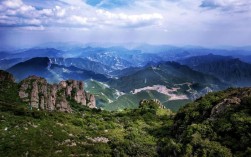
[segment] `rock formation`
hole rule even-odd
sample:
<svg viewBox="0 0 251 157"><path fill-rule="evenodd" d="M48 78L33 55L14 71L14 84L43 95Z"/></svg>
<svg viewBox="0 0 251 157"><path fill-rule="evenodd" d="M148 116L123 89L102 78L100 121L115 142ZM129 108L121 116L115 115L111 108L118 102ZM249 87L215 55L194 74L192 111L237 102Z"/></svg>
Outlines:
<svg viewBox="0 0 251 157"><path fill-rule="evenodd" d="M216 117L217 115L225 112L227 108L231 107L232 106L236 106L240 105L241 101L241 99L237 97L231 97L233 98L228 98L224 99L224 100L213 107L211 111L211 117Z"/></svg>
<svg viewBox="0 0 251 157"><path fill-rule="evenodd" d="M154 99L148 100L144 99L139 102L139 106L140 108L146 106L156 105L158 108L165 109L165 106L163 105L162 104L158 99Z"/></svg>
<svg viewBox="0 0 251 157"><path fill-rule="evenodd" d="M75 100L79 104L87 106L91 108L95 108L96 107L94 95L85 92L83 88L83 82L81 81L72 80L62 81L58 84L54 84L52 85L47 83L47 81L43 78L35 76L31 76L26 79L20 82L19 95L21 99L25 102L29 103L31 106L31 108L34 108L51 111L56 110L64 112L72 112L72 110L69 104L70 99L71 100Z"/></svg>
<svg viewBox="0 0 251 157"><path fill-rule="evenodd" d="M223 99L215 105L213 107L210 114L210 118L213 119L220 115L224 114L226 112L230 109L241 107L239 106L244 104L242 103L247 100L245 99L250 99L251 97L251 88L230 88L224 93L230 93L227 97Z"/></svg>

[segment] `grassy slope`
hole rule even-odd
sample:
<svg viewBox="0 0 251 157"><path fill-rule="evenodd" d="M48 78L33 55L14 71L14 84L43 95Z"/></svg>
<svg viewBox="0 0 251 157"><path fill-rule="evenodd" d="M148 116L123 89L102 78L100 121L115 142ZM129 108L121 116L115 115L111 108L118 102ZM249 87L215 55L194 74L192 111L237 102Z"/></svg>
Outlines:
<svg viewBox="0 0 251 157"><path fill-rule="evenodd" d="M158 139L152 135L152 131L154 128L158 128L169 119L170 111L166 110L160 110L156 111L151 109L144 109L126 110L122 112L110 112L98 110L92 110L71 101L71 104L74 109L74 113L70 114L55 112L48 112L31 110L24 104L19 101L17 95L17 85L13 84L9 86L4 85L5 89L1 91L0 114L0 152L1 156L86 156L90 155L99 156L115 156L119 155L124 156L154 156L158 155L156 151ZM96 138L101 137L109 139L109 142L105 143L92 141ZM8 98L8 94L12 94L11 98Z"/></svg>
<svg viewBox="0 0 251 157"><path fill-rule="evenodd" d="M136 155L147 156L155 156L156 154L157 138L151 135L151 130L154 128L159 128L164 121L160 120L168 118L168 116L164 115L162 110L158 116L154 114L144 113L140 110L117 113L111 113L102 111L82 109L84 110L82 112L71 114L52 112L53 113L32 111L21 113L14 113L10 111L6 112L1 112L0 137L0 154L4 156L24 156L28 154L32 156L66 156L70 155L85 156L89 154L93 154L97 156L109 156L117 154L132 156ZM109 143L94 142L90 139L94 139L98 137L104 137L109 139ZM164 111L165 115L170 113Z"/></svg>

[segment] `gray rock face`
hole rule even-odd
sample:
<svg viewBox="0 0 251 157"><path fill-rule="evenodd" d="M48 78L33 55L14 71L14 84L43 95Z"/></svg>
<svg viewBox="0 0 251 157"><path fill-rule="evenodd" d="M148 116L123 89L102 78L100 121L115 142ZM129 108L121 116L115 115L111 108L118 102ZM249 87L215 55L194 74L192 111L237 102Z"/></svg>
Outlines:
<svg viewBox="0 0 251 157"><path fill-rule="evenodd" d="M83 105L87 106L91 108L95 108L96 106L95 99L94 95L87 93L84 91L83 82L81 81L72 80L62 81L58 84L54 84L52 85L47 83L47 81L43 78L35 76L31 76L26 79L20 82L19 96L23 101L28 103L30 104L32 108L34 108L51 111L56 110L64 112L72 112L72 110L70 106L68 101L69 99L74 100L81 105Z"/></svg>
<svg viewBox="0 0 251 157"><path fill-rule="evenodd" d="M228 98L223 100L223 101L219 103L215 106L213 107L211 111L211 116L209 117L215 117L220 114L225 112L227 108L229 108L231 106L236 106L240 105L241 101L241 99L237 97L231 97L233 98Z"/></svg>

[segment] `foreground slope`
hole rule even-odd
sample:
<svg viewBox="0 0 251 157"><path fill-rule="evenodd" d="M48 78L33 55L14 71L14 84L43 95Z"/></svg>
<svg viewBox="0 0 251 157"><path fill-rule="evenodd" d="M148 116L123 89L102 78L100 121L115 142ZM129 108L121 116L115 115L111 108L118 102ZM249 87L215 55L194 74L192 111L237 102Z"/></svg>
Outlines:
<svg viewBox="0 0 251 157"><path fill-rule="evenodd" d="M251 126L251 88L240 88L234 89L235 88L215 93L211 93L185 106L178 111L173 120L173 124L162 128L163 131L168 129L165 136L159 144L161 156L226 156L251 156L251 138L250 134Z"/></svg>
<svg viewBox="0 0 251 157"><path fill-rule="evenodd" d="M251 126L251 88L246 88L230 89L223 91L208 94L193 102L186 105L175 114L166 109L156 100L147 100L141 101L139 108L131 110L126 110L119 112L110 112L87 108L73 101L69 102L74 112L70 113L40 111L32 109L20 100L18 94L18 86L9 75L5 75L8 77L0 77L0 131L0 155L5 156L91 156L177 156L200 156L223 157L240 156L245 157L251 155L251 138L250 134Z"/></svg>
<svg viewBox="0 0 251 157"><path fill-rule="evenodd" d="M32 109L20 100L18 96L18 85L10 81L0 81L1 90L0 101L0 121L0 152L1 156L81 156L157 156L157 138L150 134L152 128L159 128L163 123L163 119L167 120L172 113L166 109L161 109L153 105L150 108L146 107L132 111L116 112L108 112L95 109L90 109L71 100L70 103L74 113L51 112L40 110Z"/></svg>

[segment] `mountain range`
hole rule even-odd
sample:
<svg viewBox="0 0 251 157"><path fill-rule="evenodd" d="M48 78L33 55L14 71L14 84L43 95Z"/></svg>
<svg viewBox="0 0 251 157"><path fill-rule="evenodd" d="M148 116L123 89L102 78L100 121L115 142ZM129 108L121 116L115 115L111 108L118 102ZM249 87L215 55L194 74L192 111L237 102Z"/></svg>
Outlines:
<svg viewBox="0 0 251 157"><path fill-rule="evenodd" d="M31 75L35 75L46 78L51 83L56 83L63 80L72 79L85 81L88 90L93 93L97 94L97 106L110 110L128 108L136 108L135 104L144 97L151 99L158 98L166 106L177 106L172 109L176 110L181 106L190 101L196 99L209 92L221 90L230 87L236 87L250 86L250 64L243 61L243 54L249 50L235 49L231 50L227 49L211 49L199 47L179 47L164 45L160 46L146 45L146 47L135 45L127 48L116 46L99 47L96 45L88 45L84 47L80 45L73 45L67 46L67 44L56 47L48 48L38 47L30 49L2 53L0 61L0 69L6 70L13 74L18 82L19 81Z"/></svg>
<svg viewBox="0 0 251 157"><path fill-rule="evenodd" d="M11 73L16 77L17 81L19 81L31 75L35 75L46 78L50 83L58 82L62 80L72 79L81 80L94 79L100 81L108 81L107 77L101 74L95 73L95 72L82 69L72 66L67 67L62 65L52 64L51 63L50 59L47 57L38 57L30 59L24 62L19 63L8 69L6 70Z"/></svg>

